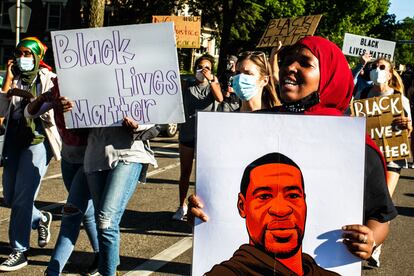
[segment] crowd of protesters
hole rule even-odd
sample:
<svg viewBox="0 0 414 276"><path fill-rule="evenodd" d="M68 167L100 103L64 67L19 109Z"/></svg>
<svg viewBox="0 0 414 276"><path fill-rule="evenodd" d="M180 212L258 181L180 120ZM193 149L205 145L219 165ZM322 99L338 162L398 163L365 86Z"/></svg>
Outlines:
<svg viewBox="0 0 414 276"><path fill-rule="evenodd" d="M87 130L67 130L64 123L63 113L71 110L72 106L70 99L60 96L56 76L43 60L47 47L35 37L29 37L22 40L16 47L13 58L7 62L6 73L0 93L0 115L6 118L7 129L3 155L4 159L3 190L5 204L11 209L9 231L10 255L0 266L0 271L15 271L27 265L31 229L38 229L38 247L45 247L50 239L51 213L38 210L34 204L43 177L52 157L60 161L64 185L70 194L62 210L63 215L59 235L45 275L60 275L75 245L82 222L88 235L95 257L87 275L116 275L116 269L119 264L119 225L127 204L148 165L157 165L148 141L159 133L154 125L140 125L131 118L125 117L120 128L98 128ZM327 39L315 36L303 38L294 45L274 48L269 58L264 52L250 51L228 57L226 71L220 76L214 75L214 58L206 54L197 59L194 66L194 79L182 82L182 92L186 122L180 125L179 140L180 172L178 208L171 219L183 221L187 215L190 221L195 217L208 222L208 217L203 211L201 201L197 196L191 194L187 206L186 199L195 155L196 135L196 112L203 111L291 113L298 114L343 116L352 98L359 99L398 93L402 95L405 115L394 123L400 129L412 130L411 118L414 95L414 82L412 69L409 65L401 78L390 61L384 59L372 60L369 55L362 56L361 61L352 72L339 48ZM386 163L382 154L372 140L366 136L366 147L364 223L344 226L347 232L344 241L351 253L375 266L379 266L380 249L389 232L389 223L397 214L391 198L397 184L401 168L407 167L407 160Z"/></svg>

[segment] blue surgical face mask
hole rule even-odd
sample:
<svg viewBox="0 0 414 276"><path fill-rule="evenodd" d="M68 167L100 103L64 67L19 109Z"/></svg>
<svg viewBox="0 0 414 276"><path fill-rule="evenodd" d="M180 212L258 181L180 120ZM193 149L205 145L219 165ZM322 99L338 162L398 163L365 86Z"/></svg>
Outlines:
<svg viewBox="0 0 414 276"><path fill-rule="evenodd" d="M258 79L254 76L248 75L242 73L233 77L232 84L234 91L238 97L242 100L247 101L254 97L258 92L258 88L256 84L257 80Z"/></svg>
<svg viewBox="0 0 414 276"><path fill-rule="evenodd" d="M25 72L32 71L34 68L34 58L32 57L19 57L21 58L16 58L17 65L18 67L21 72Z"/></svg>

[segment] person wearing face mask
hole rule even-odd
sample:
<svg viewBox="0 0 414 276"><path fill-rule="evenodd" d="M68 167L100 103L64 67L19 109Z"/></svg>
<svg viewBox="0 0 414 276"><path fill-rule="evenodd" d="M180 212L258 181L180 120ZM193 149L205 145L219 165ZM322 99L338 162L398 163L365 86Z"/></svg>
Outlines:
<svg viewBox="0 0 414 276"><path fill-rule="evenodd" d="M231 112L238 111L240 107L240 99L235 95L234 90L232 86L232 81L233 77L237 74L236 69L237 57L233 55L228 57L226 71L219 77L219 81L223 95L223 101L218 105L217 110L218 111Z"/></svg>
<svg viewBox="0 0 414 276"><path fill-rule="evenodd" d="M61 141L54 120L53 110L48 111L40 117L35 119L30 117L25 109L29 102L36 98L51 98L52 90L57 84L56 75L50 71L50 67L42 61L47 47L35 37L29 37L21 40L14 50L14 58L8 61L6 66L7 70L0 94L0 116L7 117L7 123L5 143L3 155L4 159L4 168L2 181L3 187L4 202L11 210L9 228L9 238L12 251L8 258L0 266L0 271L14 271L27 265L27 253L30 247L30 233L32 229L38 229L38 247L45 247L50 239L50 227L52 219L52 213L40 211L33 204L40 186L41 180L46 171L52 156L60 160Z"/></svg>
<svg viewBox="0 0 414 276"><path fill-rule="evenodd" d="M249 51L240 54L236 66L238 74L233 77L232 84L235 94L241 99L241 106L240 111L252 111L274 107L280 105L279 101L274 88L273 80L271 77L271 69L264 52L256 51Z"/></svg>
<svg viewBox="0 0 414 276"><path fill-rule="evenodd" d="M309 36L301 39L293 45L283 48L279 54L279 84L278 95L283 105L262 111L262 112L293 114L343 116L350 102L354 87L352 73L342 52L335 44L324 38L315 36ZM371 260L373 253L378 246L384 242L388 235L389 229L389 222L398 215L387 188L386 165L382 154L370 137L366 136L366 152L364 178L365 185L364 198L364 219L363 224L346 225L342 227L344 242L350 252L363 260ZM193 195L188 198L190 211L189 219L191 223L196 216L203 221L208 221L209 217L203 210L202 199Z"/></svg>
<svg viewBox="0 0 414 276"><path fill-rule="evenodd" d="M401 78L394 68L391 62L385 59L378 59L372 64L370 72L370 78L374 85L365 91L367 94L366 98L382 96L389 96L397 93L401 94L404 113L403 118L398 118L393 121L393 124L396 129L407 129L410 134L412 130L410 102L403 92L404 88L403 83ZM388 171L387 175L388 179L388 186L391 196L393 195L399 179L401 168L406 166L407 160L400 160L387 163L387 167Z"/></svg>
<svg viewBox="0 0 414 276"><path fill-rule="evenodd" d="M175 220L183 220L187 213L187 206L185 202L189 186L189 181L192 169L194 156L195 138L195 133L196 111L216 111L217 102L219 103L223 101L223 97L217 77L213 75L214 59L211 55L205 54L200 57L196 60L194 68L195 76L195 80L191 80L186 82L182 82L183 100L185 115L185 123L181 124L179 130L179 145L180 167L179 192L179 206L172 218Z"/></svg>

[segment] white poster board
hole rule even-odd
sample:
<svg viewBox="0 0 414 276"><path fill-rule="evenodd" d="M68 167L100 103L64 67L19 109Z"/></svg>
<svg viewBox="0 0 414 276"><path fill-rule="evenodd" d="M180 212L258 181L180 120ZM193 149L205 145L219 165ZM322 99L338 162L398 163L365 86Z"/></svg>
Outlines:
<svg viewBox="0 0 414 276"><path fill-rule="evenodd" d="M369 52L373 59L384 58L389 60L393 60L396 43L392 41L383 40L381 39L368 37L345 33L342 51L345 55L358 57L363 55L365 52Z"/></svg>
<svg viewBox="0 0 414 276"><path fill-rule="evenodd" d="M123 26L57 31L51 33L55 61L58 78L60 93L74 101L74 109L64 115L67 128L83 128L116 126L121 125L123 116L129 116L140 124L157 123L179 123L184 122L184 115L177 52L175 42L175 34L172 21L167 23L131 25Z"/></svg>
<svg viewBox="0 0 414 276"><path fill-rule="evenodd" d="M210 271L213 266L229 259L242 244L249 243L244 219L239 216L237 205L238 194L240 190L240 183L245 167L253 161L267 153L280 152L292 159L300 168L304 178L307 208L307 215L303 251L311 255L320 266L343 275L361 275L361 261L349 252L342 242L342 225L363 223L363 212L365 141L365 119L352 117L311 116L295 115L234 113L219 113L197 112L197 152L196 175L196 193L203 201L205 206L204 210L210 219L206 224L196 220L194 231L193 258L192 275L198 276Z"/></svg>

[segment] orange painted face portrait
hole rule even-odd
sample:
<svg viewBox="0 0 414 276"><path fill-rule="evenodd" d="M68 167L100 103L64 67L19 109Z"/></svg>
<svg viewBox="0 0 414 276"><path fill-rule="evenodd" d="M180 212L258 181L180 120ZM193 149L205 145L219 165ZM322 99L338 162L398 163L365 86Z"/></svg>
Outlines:
<svg viewBox="0 0 414 276"><path fill-rule="evenodd" d="M273 254L279 258L287 258L296 254L301 247L305 226L307 208L301 171L296 167L291 165L279 163L271 163L257 166L250 171L250 180L245 195L239 193L238 205L239 213L246 221L246 225L250 239L251 244L262 247L268 252Z"/></svg>

